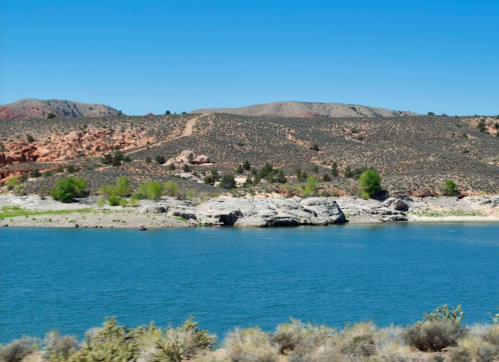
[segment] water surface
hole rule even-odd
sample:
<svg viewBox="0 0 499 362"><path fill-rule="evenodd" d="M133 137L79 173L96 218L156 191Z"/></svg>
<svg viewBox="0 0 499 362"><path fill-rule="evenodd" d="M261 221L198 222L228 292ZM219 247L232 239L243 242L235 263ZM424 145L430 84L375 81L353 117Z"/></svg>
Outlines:
<svg viewBox="0 0 499 362"><path fill-rule="evenodd" d="M398 224L347 225L340 226L256 229L218 228L181 229L139 231L118 229L60 229L0 228L0 341L4 342L25 334L41 336L52 328L82 336L87 329L100 325L106 316L117 316L120 322L130 326L145 324L153 319L158 325L179 324L191 315L201 322L201 326L222 336L233 327L259 325L268 331L291 317L342 327L343 323L371 320L380 325L412 323L420 318L423 311L430 311L441 304L463 305L468 323L490 321L489 313L497 311L499 303L499 225L463 223L443 224L402 223Z"/></svg>

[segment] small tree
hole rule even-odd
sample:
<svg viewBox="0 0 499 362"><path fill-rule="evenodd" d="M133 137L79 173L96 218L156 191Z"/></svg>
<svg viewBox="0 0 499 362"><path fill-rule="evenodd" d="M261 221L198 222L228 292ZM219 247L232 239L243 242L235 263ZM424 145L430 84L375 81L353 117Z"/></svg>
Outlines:
<svg viewBox="0 0 499 362"><path fill-rule="evenodd" d="M375 195L381 191L381 178L376 171L371 169L363 172L359 178L359 185L365 194L366 193L370 197Z"/></svg>
<svg viewBox="0 0 499 362"><path fill-rule="evenodd" d="M486 126L485 119L481 119L478 123L476 127L480 132L485 132L486 130Z"/></svg>
<svg viewBox="0 0 499 362"><path fill-rule="evenodd" d="M168 166L168 169L172 171L176 169L176 167L174 163L170 163Z"/></svg>
<svg viewBox="0 0 499 362"><path fill-rule="evenodd" d="M29 143L35 142L34 141L34 139L32 135L31 134L27 134L26 138Z"/></svg>
<svg viewBox="0 0 499 362"><path fill-rule="evenodd" d="M320 149L319 145L316 143L314 143L311 148L312 150L318 152Z"/></svg>
<svg viewBox="0 0 499 362"><path fill-rule="evenodd" d="M251 166L250 162L246 160L245 162L244 160L243 166L242 164L244 170L249 171L251 167Z"/></svg>
<svg viewBox="0 0 499 362"><path fill-rule="evenodd" d="M164 189L164 193L168 196L175 196L179 189L178 185L175 182L169 181L165 183L163 189Z"/></svg>
<svg viewBox="0 0 499 362"><path fill-rule="evenodd" d="M457 186L452 180L446 180L444 183L444 191L447 196L452 196L455 194Z"/></svg>
<svg viewBox="0 0 499 362"><path fill-rule="evenodd" d="M39 170L40 169L33 169L31 172L31 177L33 178L37 178L42 176Z"/></svg>
<svg viewBox="0 0 499 362"><path fill-rule="evenodd" d="M51 112L52 113L48 113L47 118L50 119L56 118L56 114Z"/></svg>
<svg viewBox="0 0 499 362"><path fill-rule="evenodd" d="M428 112L428 116L433 116L436 114L433 112Z"/></svg>
<svg viewBox="0 0 499 362"><path fill-rule="evenodd" d="M157 155L155 159L155 161L159 164L164 164L166 162L166 158L165 157L161 155Z"/></svg>
<svg viewBox="0 0 499 362"><path fill-rule="evenodd" d="M316 195L317 193L317 187L319 182L316 178L315 176L308 176L306 180L306 185L304 191L304 195L309 196Z"/></svg>
<svg viewBox="0 0 499 362"><path fill-rule="evenodd" d="M187 164L184 164L183 167L183 171L186 172L190 172L192 171L191 167Z"/></svg>
<svg viewBox="0 0 499 362"><path fill-rule="evenodd" d="M64 203L68 203L72 202L75 198L84 196L86 191L86 181L82 179L79 179L73 176L72 176L58 180L55 187L50 190L50 196Z"/></svg>
<svg viewBox="0 0 499 362"><path fill-rule="evenodd" d="M332 175L336 177L339 175L338 167L336 162L333 162L331 172Z"/></svg>
<svg viewBox="0 0 499 362"><path fill-rule="evenodd" d="M115 183L116 187L116 194L117 196L126 197L131 195L133 190L132 189L129 183L128 177L122 176L117 179Z"/></svg>
<svg viewBox="0 0 499 362"><path fill-rule="evenodd" d="M150 157L146 157L145 160L146 163L151 163L152 162L152 158Z"/></svg>
<svg viewBox="0 0 499 362"><path fill-rule="evenodd" d="M110 154L104 154L101 159L101 163L107 165L107 164L111 164L113 159L113 156Z"/></svg>
<svg viewBox="0 0 499 362"><path fill-rule="evenodd" d="M239 174L243 174L244 172L244 170L243 165L239 164L236 170L236 173Z"/></svg>
<svg viewBox="0 0 499 362"><path fill-rule="evenodd" d="M171 115L171 113L168 109L165 113L165 115Z"/></svg>
<svg viewBox="0 0 499 362"><path fill-rule="evenodd" d="M220 185L221 188L227 189L231 189L236 188L236 184L235 179L233 175L224 175L221 180Z"/></svg>
<svg viewBox="0 0 499 362"><path fill-rule="evenodd" d="M194 159L194 155L193 153L189 153L188 156L188 163L191 164L192 164Z"/></svg>
<svg viewBox="0 0 499 362"><path fill-rule="evenodd" d="M274 181L278 183L285 184L287 182L287 178L286 177L283 169L278 169L277 175L274 180Z"/></svg>

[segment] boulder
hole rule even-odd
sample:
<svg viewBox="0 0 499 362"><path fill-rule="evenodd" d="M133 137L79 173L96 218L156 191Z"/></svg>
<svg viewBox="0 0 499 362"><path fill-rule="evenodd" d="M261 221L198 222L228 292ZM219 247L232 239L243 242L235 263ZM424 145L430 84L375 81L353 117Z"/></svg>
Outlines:
<svg viewBox="0 0 499 362"><path fill-rule="evenodd" d="M168 206L164 205L158 205L160 204L156 205L147 205L141 208L141 213L154 213L152 214L166 213L168 210Z"/></svg>
<svg viewBox="0 0 499 362"><path fill-rule="evenodd" d="M205 155L200 155L194 158L192 163L195 164L203 164L210 163L209 157Z"/></svg>

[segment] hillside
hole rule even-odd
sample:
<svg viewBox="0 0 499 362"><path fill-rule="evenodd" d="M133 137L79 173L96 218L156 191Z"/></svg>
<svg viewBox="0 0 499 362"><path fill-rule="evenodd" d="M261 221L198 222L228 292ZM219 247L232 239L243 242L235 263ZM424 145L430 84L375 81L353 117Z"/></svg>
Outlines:
<svg viewBox="0 0 499 362"><path fill-rule="evenodd" d="M238 165L246 160L259 169L267 162L284 169L290 187L280 184L271 184L263 181L253 190L270 192L293 193L303 182L296 179L296 168L322 179L327 173L331 180L320 184L320 189L335 194L354 194L358 191L356 178L348 177L348 168L374 167L381 175L383 188L393 193L424 196L441 194L443 182L449 178L455 181L461 194L499 194L499 120L495 117L445 117L429 116L358 118L282 118L254 117L225 114L186 115L60 119L0 120L0 181L6 181L14 175L28 174L35 168L43 172L53 170L60 166L74 165L82 170L78 173L87 180L92 191L97 191L101 183L112 183L118 175L127 175L134 184L148 180L165 180L174 175L190 178L191 187L201 189L203 176L215 167L222 173L234 174ZM207 163L190 165L192 172L182 172L183 164L177 164L175 171L154 161L157 155L164 156L165 160L179 156L183 150L191 150L197 155L207 155ZM30 178L24 185L25 190L36 192L43 183L50 187L61 174L50 172L44 177ZM132 160L116 168L101 163L101 155L120 150ZM338 165L339 176L331 175L333 161ZM240 177L253 179L254 175L246 170ZM476 127L480 121L485 125L482 133ZM29 143L27 134L33 137Z"/></svg>
<svg viewBox="0 0 499 362"><path fill-rule="evenodd" d="M406 111L398 111L375 107L335 103L300 102L289 101L287 102L276 102L249 106L238 108L222 108L200 109L190 112L203 114L214 113L225 113L250 116L281 117L297 117L301 118L310 117L388 117L411 116L418 114Z"/></svg>
<svg viewBox="0 0 499 362"><path fill-rule="evenodd" d="M54 113L58 117L104 117L121 115L121 112L111 107L99 104L91 104L67 101L65 100L48 100L24 99L9 104L0 106L0 119L18 119L41 118L47 118L49 113Z"/></svg>

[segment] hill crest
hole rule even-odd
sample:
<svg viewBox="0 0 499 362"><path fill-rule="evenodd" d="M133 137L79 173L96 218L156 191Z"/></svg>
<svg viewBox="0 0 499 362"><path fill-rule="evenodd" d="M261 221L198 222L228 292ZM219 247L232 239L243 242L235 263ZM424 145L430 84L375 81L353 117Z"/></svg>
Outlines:
<svg viewBox="0 0 499 362"><path fill-rule="evenodd" d="M49 113L54 113L57 117L64 118L91 117L105 117L122 115L121 111L115 109L106 105L75 102L64 100L49 100L27 99L23 99L12 103L0 106L0 119L18 119L41 118L47 118Z"/></svg>
<svg viewBox="0 0 499 362"><path fill-rule="evenodd" d="M211 113L223 113L252 116L277 117L295 117L299 118L312 117L388 117L413 116L419 114L408 111L399 111L376 107L337 103L302 102L296 101L285 101L283 102L275 102L248 106L236 108L208 108L195 110L189 113L200 113L204 114Z"/></svg>

